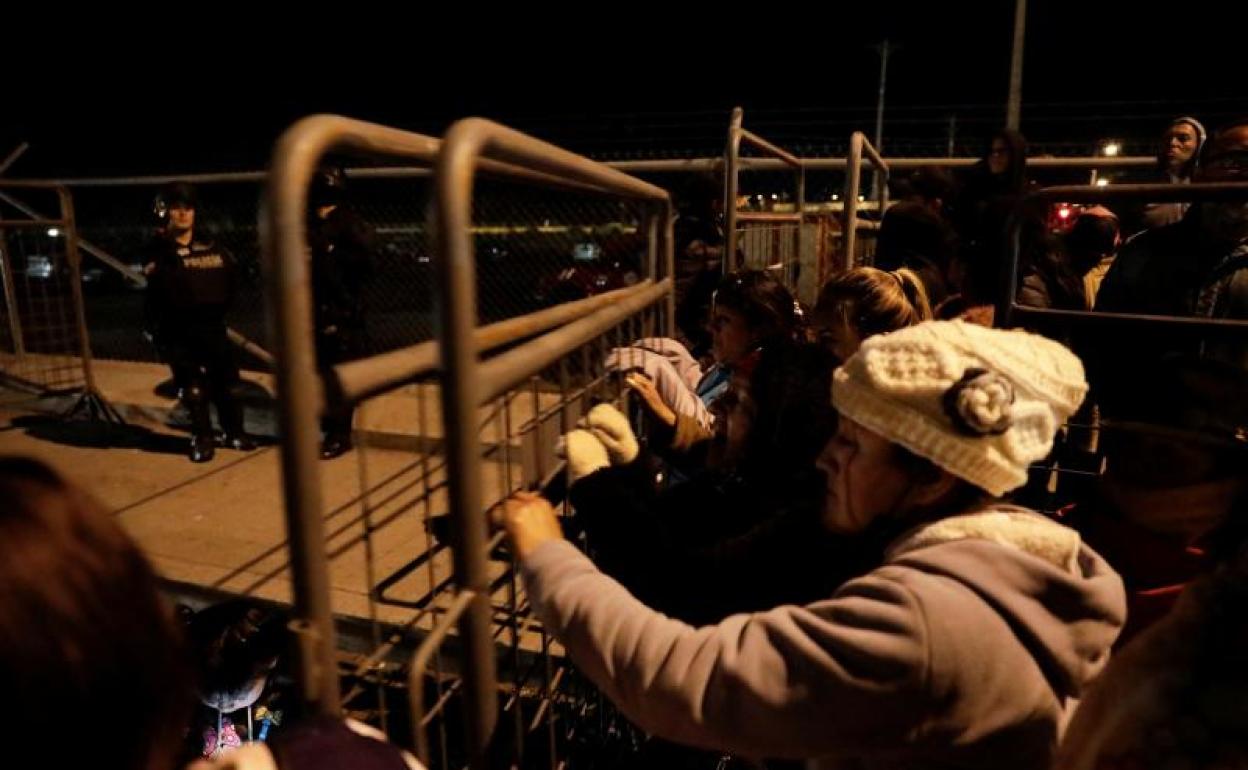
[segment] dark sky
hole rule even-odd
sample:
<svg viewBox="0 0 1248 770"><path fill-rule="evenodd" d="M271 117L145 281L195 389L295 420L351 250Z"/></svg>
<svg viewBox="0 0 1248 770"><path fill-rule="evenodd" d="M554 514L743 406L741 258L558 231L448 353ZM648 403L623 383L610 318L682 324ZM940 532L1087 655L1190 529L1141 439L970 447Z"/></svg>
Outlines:
<svg viewBox="0 0 1248 770"><path fill-rule="evenodd" d="M0 155L23 139L33 146L10 173L16 176L178 172L260 167L281 129L303 114L326 110L437 134L458 117L483 114L583 151L625 156L712 149L721 142L730 107L743 104L749 127L793 145L842 142L851 130L873 126L879 59L871 47L886 36L900 47L890 59L885 139L940 140L950 115L957 115L963 138L986 132L1003 120L1014 3L1010 0L924 2L871 3L858 10L827 2L819 12L792 5L756 4L786 14L782 25L741 9L720 20L729 6L599 4L497 16L483 4L465 4L467 18L434 19L423 4L376 22L364 20L364 7L338 3L308 14L315 29L289 29L253 17L253 9L199 4L194 25L171 16L79 18L68 33L53 19L14 19L6 31L0 123ZM1235 2L1166 3L1029 0L1022 129L1035 141L1082 140L1109 133L1152 134L1169 115L1193 112L1213 123L1248 110L1248 72Z"/></svg>

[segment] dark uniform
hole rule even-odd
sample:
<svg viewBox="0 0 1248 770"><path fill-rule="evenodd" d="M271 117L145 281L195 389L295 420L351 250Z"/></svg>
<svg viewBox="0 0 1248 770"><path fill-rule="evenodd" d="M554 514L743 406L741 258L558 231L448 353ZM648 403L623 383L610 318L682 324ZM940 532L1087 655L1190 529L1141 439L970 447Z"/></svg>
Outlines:
<svg viewBox="0 0 1248 770"><path fill-rule="evenodd" d="M361 357L366 349L365 310L361 290L372 271L373 229L354 211L342 204L343 180L339 169L319 171L310 192L311 211L309 216L308 239L311 252L311 271L318 366L324 371L339 363ZM323 440L322 455L329 459L350 449L353 407L335 407L331 405L322 419ZM329 206L334 207L322 217L318 209ZM326 377L332 391L333 377Z"/></svg>
<svg viewBox="0 0 1248 770"><path fill-rule="evenodd" d="M179 243L161 232L149 245L147 254L148 278L145 313L146 326L161 356L170 367L182 401L190 413L192 424L191 459L203 462L213 456L213 437L209 404L215 405L227 443L241 450L254 447L243 432L243 414L231 391L239 376L225 322L225 313L234 292L236 265L234 258L223 248L193 238L188 246Z"/></svg>

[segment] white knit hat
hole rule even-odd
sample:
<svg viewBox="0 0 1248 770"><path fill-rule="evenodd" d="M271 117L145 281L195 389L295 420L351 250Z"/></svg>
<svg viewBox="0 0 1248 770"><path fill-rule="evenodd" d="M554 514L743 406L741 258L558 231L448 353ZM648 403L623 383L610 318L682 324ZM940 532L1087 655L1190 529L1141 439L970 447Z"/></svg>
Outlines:
<svg viewBox="0 0 1248 770"><path fill-rule="evenodd" d="M857 353L835 372L832 391L833 404L841 414L997 497L1026 483L1028 466L1048 455L1057 429L1079 407L1087 390L1083 367L1078 358L1063 346L1044 337L1017 330L997 330L958 321L932 321L866 339Z"/></svg>

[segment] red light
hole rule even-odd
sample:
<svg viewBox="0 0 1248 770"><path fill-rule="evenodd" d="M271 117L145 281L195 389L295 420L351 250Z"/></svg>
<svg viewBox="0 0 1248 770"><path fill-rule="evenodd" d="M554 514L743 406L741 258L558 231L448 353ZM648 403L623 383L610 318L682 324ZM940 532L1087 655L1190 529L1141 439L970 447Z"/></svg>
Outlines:
<svg viewBox="0 0 1248 770"><path fill-rule="evenodd" d="M1064 220L1070 217L1071 211L1070 207L1060 207L1057 213L1059 217Z"/></svg>

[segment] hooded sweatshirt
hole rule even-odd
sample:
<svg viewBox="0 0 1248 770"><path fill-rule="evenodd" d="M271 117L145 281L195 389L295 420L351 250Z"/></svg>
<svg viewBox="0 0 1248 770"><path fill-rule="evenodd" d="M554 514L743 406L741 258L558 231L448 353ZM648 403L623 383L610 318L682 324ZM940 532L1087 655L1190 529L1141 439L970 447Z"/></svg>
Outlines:
<svg viewBox="0 0 1248 770"><path fill-rule="evenodd" d="M1125 616L1123 587L1117 574L1071 530L1024 509L1002 506L937 521L904 534L890 546L882 566L844 585L826 600L730 617L716 625L696 629L646 608L566 541L547 542L524 559L521 568L535 609L584 673L642 728L675 741L747 756L810 759L813 767L889 768L893 767L1048 768L1074 700L1104 665Z"/></svg>

